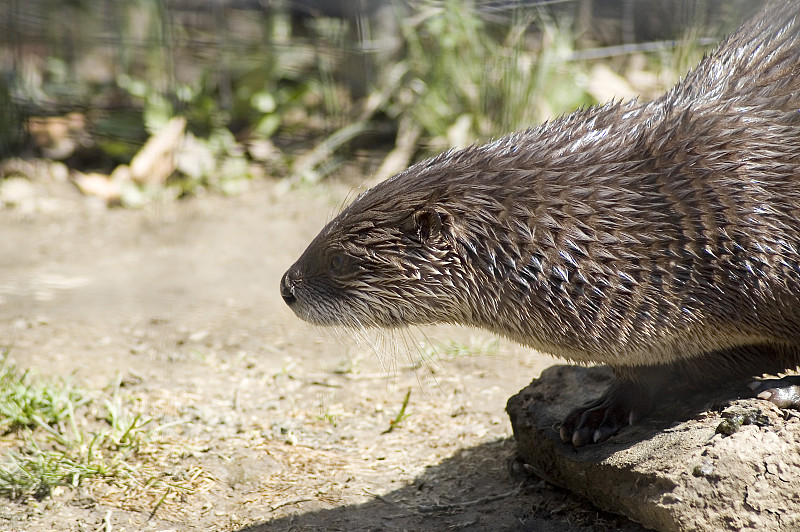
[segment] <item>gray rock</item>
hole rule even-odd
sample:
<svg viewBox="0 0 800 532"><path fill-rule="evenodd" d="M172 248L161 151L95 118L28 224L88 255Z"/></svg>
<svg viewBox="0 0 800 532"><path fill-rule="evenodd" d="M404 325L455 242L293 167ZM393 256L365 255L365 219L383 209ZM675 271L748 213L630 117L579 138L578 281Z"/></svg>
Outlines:
<svg viewBox="0 0 800 532"><path fill-rule="evenodd" d="M622 431L605 443L576 449L559 441L558 427L561 420L572 408L599 396L612 379L611 369L553 366L507 402L507 407L521 458L541 477L587 498L600 508L626 516L648 527L662 531L695 531L752 529L773 530L800 530L800 416L794 411L783 411L768 402L749 398L752 394L745 386L731 385L722 390L693 394L678 401L667 401L645 420Z"/></svg>

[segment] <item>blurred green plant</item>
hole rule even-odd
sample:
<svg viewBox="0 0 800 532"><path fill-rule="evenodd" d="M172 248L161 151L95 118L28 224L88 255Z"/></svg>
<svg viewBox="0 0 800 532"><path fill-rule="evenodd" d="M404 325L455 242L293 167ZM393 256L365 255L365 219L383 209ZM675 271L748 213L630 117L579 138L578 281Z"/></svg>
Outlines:
<svg viewBox="0 0 800 532"><path fill-rule="evenodd" d="M239 75L232 82L232 101L224 105L220 96L220 86L213 81L209 72L205 73L201 82L194 86L180 84L171 92L165 93L142 81L123 76L118 79L119 86L135 100L141 102L143 126L151 136L159 131L175 116L184 116L187 121L187 135L183 150L186 156L179 157L177 171L166 184L177 189L178 195L193 194L198 188L208 188L230 194L241 192L247 179L252 177L249 161L256 159L264 162L264 157L253 149L272 138L281 127L292 127L292 121L286 119L298 110L302 113L307 112L313 83L308 81L287 82L283 74L274 70L276 66L266 62ZM235 133L243 137L240 142ZM271 156L279 152L272 150Z"/></svg>
<svg viewBox="0 0 800 532"><path fill-rule="evenodd" d="M356 148L391 149L373 178L380 181L419 158L536 125L548 118L595 102L589 83L597 60L576 50L579 38L566 23L548 18L544 12L522 6L502 22L490 22L474 3L455 0L422 0L399 19L403 53L367 65L371 52L357 48L345 21L331 18L311 20L312 37L292 35L288 14L277 11L254 18L252 11L242 11L233 24L219 18L212 5L196 18L177 17L166 0L139 0L127 3L108 3L104 13L93 10L87 1L65 9L68 24L48 19L56 35L104 67L95 70L112 73L110 79L82 79L76 57L56 47L36 68L20 69L19 80L6 87L12 98L31 108L80 109L100 156L90 170L108 174L117 165L129 163L146 140L177 115L186 119L186 157L170 179L145 186L127 184L120 204L134 206L161 197L176 197L210 189L228 193L240 192L250 177L263 173L281 176L291 173L294 181L313 182L335 170ZM697 59L696 39L687 39L685 45L647 55L651 72L682 72ZM68 29L80 25L98 32L112 22L111 46L106 49ZM348 90L348 74L370 68L376 70L371 91ZM617 56L594 55L622 70L631 52L618 52ZM0 108L0 125L8 121Z"/></svg>
<svg viewBox="0 0 800 532"><path fill-rule="evenodd" d="M535 51L524 41L537 17L519 13L505 30L505 34L498 36L488 28L471 3L447 0L441 7L429 8L417 23L403 26L408 49L409 72L404 85L390 104L398 107L391 114L411 112L416 122L422 125L432 148L439 149L499 135L539 123L550 114L590 103L591 99L575 80L581 68L568 62L574 46L574 36L567 30L558 27L551 21L541 20L541 45ZM464 131L453 131L460 126Z"/></svg>
<svg viewBox="0 0 800 532"><path fill-rule="evenodd" d="M380 170L378 179L385 177L406 165L421 145L425 156L452 147L463 147L480 139L486 139L535 125L552 115L594 102L585 89L587 64L569 61L576 39L571 32L536 14L519 12L507 26L489 28L472 2L446 1L423 3L414 17L404 19L401 26L405 42L405 57L385 67L378 88L362 102L360 117L325 140L308 159L295 166L295 174L301 179L316 179L321 177L310 171L354 137L374 129L373 121L382 116L394 122L397 133L396 147L403 147L405 152L388 168ZM530 46L531 28L535 23L540 30L539 46Z"/></svg>
<svg viewBox="0 0 800 532"><path fill-rule="evenodd" d="M25 118L23 110L12 97L12 93L7 80L0 77L0 160L5 158L19 151L24 143L24 124Z"/></svg>

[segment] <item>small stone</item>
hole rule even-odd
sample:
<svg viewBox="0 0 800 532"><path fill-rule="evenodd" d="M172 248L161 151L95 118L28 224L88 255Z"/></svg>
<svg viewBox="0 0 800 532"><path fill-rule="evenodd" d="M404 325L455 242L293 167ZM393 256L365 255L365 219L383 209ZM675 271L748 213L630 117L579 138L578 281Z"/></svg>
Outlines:
<svg viewBox="0 0 800 532"><path fill-rule="evenodd" d="M10 177L0 182L0 203L4 204L8 206L18 207L35 200L37 193L34 184L27 179L18 177Z"/></svg>
<svg viewBox="0 0 800 532"><path fill-rule="evenodd" d="M714 471L713 464L708 460L704 460L701 464L697 465L693 470L693 475L696 477L708 477L712 475Z"/></svg>
<svg viewBox="0 0 800 532"><path fill-rule="evenodd" d="M204 330L200 330L193 333L189 335L188 339L192 342L201 342L206 339L210 335L209 331Z"/></svg>

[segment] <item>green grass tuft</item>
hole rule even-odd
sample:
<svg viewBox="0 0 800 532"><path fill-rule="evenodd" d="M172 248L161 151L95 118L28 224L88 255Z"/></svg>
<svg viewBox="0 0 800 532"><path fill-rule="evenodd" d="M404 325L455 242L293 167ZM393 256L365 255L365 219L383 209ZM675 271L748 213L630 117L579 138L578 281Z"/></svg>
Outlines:
<svg viewBox="0 0 800 532"><path fill-rule="evenodd" d="M151 461L160 452L155 437L170 425L157 423L152 418L134 412L120 394L120 384L112 386L110 392L89 392L65 379L47 380L20 370L7 357L7 351L0 351L0 424L5 434L4 450L0 452L0 495L20 501L30 497L39 500L49 497L57 487L76 488L89 482L97 482L133 493L147 492L143 498L155 502L154 511L164 502L164 498L174 492L192 490L191 483L167 484L155 478Z"/></svg>
<svg viewBox="0 0 800 532"><path fill-rule="evenodd" d="M7 433L16 431L22 428L33 428L39 426L51 426L59 424L70 417L75 408L89 402L84 392L67 381L62 381L56 385L32 381L27 372L20 373L15 366L7 358L7 350L0 348L0 431Z"/></svg>
<svg viewBox="0 0 800 532"><path fill-rule="evenodd" d="M389 427L382 433L384 434L388 433L398 428L400 428L403 421L411 416L411 414L406 412L408 406L411 393L411 389L409 389L406 394L398 412L396 416L392 419L390 421Z"/></svg>

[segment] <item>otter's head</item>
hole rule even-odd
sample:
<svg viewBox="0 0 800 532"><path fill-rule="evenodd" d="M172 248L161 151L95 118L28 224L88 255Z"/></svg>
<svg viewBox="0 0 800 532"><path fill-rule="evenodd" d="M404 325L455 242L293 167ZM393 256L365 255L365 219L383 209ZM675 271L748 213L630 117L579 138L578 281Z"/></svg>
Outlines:
<svg viewBox="0 0 800 532"><path fill-rule="evenodd" d="M359 327L396 327L406 325L456 321L464 316L452 316L452 310L459 307L454 300L464 293L464 280L453 272L463 270L454 232L452 215L428 188L409 186L415 181L407 172L365 193L327 225L283 276L280 287L282 298L299 317L314 324Z"/></svg>

